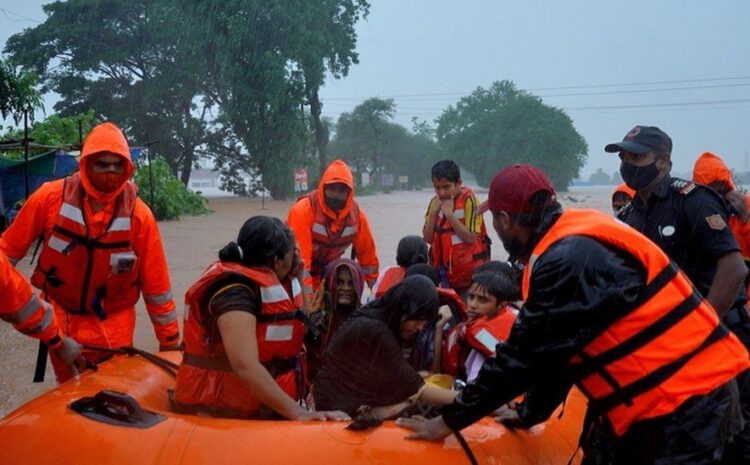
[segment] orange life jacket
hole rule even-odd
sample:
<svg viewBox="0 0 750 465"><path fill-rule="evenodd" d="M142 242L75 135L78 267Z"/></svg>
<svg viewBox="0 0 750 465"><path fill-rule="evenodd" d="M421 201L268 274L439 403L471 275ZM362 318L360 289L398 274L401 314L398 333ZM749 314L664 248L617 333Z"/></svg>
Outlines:
<svg viewBox="0 0 750 465"><path fill-rule="evenodd" d="M720 323L715 311L701 296L688 279L661 249L640 233L600 212L570 209L566 210L535 247L524 273L522 289L524 300L528 298L535 261L553 244L566 237L578 235L590 237L608 246L625 251L640 262L647 272L646 284L637 303L628 314L616 320L569 361L579 388L589 399L590 408L609 422L617 435L623 435L634 422L673 413L684 401L693 396L706 394L721 386L749 367L748 353L738 339Z"/></svg>
<svg viewBox="0 0 750 465"><path fill-rule="evenodd" d="M442 366L445 373L455 376L465 373L465 363L471 349L475 349L487 357L494 355L496 346L498 342L507 340L515 320L514 314L509 309L505 309L492 318L480 317L470 322L453 327L444 342Z"/></svg>
<svg viewBox="0 0 750 465"><path fill-rule="evenodd" d="M210 344L202 320L202 305L214 283L231 275L237 275L259 285L262 304L260 313L257 317L256 334L259 361L267 368L283 391L296 400L301 392L296 375L298 359L303 347L304 327L300 314L303 303L300 284L296 278L289 281L293 296L289 296L285 287L269 268L252 268L233 263L225 263L218 261L211 264L201 277L186 293L185 300L187 307L184 326L184 358L179 369L175 395L179 404L191 406L205 406L212 410L228 416L249 417L257 414L261 405L242 380L233 372L221 342Z"/></svg>
<svg viewBox="0 0 750 465"><path fill-rule="evenodd" d="M341 257L345 251L352 243L359 227L359 211L357 203L353 202L342 227L335 233L330 230L334 220L326 215L320 206L321 199L317 190L307 195L313 210L313 222L312 231L313 247L311 269L311 276L322 277L328 263Z"/></svg>
<svg viewBox="0 0 750 465"><path fill-rule="evenodd" d="M445 266L450 287L460 289L470 287L473 269L490 260L489 245L489 239L483 222L478 236L473 243L467 244L455 233L449 221L441 211L438 215L435 226L431 243L432 262L434 266ZM473 195L473 191L466 187L461 187L459 195L454 199L454 216L466 226L466 220L464 210L467 199Z"/></svg>
<svg viewBox="0 0 750 465"><path fill-rule="evenodd" d="M378 299L382 297L389 289L403 280L405 275L405 268L398 266L388 267L381 275L375 289L375 298Z"/></svg>
<svg viewBox="0 0 750 465"><path fill-rule="evenodd" d="M69 312L78 314L93 313L103 320L108 312L134 306L139 298L139 290L136 261L137 257L131 245L131 221L137 197L137 187L129 181L118 198L112 220L105 233L97 237L90 236L84 215L84 190L79 173L65 179L62 204L52 231L44 240L39 260L31 278L32 284L50 296L55 303Z"/></svg>

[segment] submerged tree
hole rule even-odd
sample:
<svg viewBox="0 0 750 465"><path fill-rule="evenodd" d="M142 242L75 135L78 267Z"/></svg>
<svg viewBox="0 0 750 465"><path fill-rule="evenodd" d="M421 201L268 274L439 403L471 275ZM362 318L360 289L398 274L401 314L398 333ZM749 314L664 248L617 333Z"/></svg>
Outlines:
<svg viewBox="0 0 750 465"><path fill-rule="evenodd" d="M562 110L545 105L540 98L519 90L509 81L496 82L488 89L478 88L470 95L448 107L438 119L437 137L444 154L475 174L480 184L487 185L494 174L503 167L517 163L528 163L539 167L547 173L558 189L566 189L572 179L577 177L586 160L588 147L584 139L575 129L571 120Z"/></svg>

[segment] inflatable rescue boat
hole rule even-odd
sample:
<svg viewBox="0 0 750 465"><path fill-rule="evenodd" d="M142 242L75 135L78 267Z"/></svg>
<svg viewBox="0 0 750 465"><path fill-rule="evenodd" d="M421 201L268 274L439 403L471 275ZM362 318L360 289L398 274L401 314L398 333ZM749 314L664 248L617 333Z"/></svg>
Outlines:
<svg viewBox="0 0 750 465"><path fill-rule="evenodd" d="M572 391L561 419L558 411L545 423L526 431L508 430L488 417L462 431L471 455L453 435L440 442L411 441L404 439L408 432L389 421L369 430L357 431L346 429L347 422L309 422L224 419L180 414L171 411L168 390L174 387L174 378L169 367L160 366L140 356L119 356L99 365L98 371L90 371L32 400L0 420L0 464L133 464L137 465L246 464L280 465L309 464L429 464L434 465L471 464L470 455L480 464L537 465L566 464L575 454L586 402L580 393ZM175 351L157 354L175 364L179 363L181 355ZM573 463L579 463L579 452Z"/></svg>

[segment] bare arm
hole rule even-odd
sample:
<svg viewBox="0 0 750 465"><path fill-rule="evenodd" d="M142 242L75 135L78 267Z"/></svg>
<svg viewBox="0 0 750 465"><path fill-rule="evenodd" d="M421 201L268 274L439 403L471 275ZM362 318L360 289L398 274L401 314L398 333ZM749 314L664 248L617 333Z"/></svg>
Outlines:
<svg viewBox="0 0 750 465"><path fill-rule="evenodd" d="M433 360L429 370L433 373L438 373L440 372L442 356L443 334L444 333L443 328L452 315L450 308L446 304L440 307L438 312L440 317L435 327Z"/></svg>
<svg viewBox="0 0 750 465"><path fill-rule="evenodd" d="M437 216L440 211L440 201L435 196L429 204L428 211L423 229L423 238L426 242L431 243L433 238L434 232Z"/></svg>
<svg viewBox="0 0 750 465"><path fill-rule="evenodd" d="M716 311L720 318L726 315L736 300L740 287L743 283L748 272L741 255L740 252L734 251L722 256L717 263L716 273L706 298Z"/></svg>
<svg viewBox="0 0 750 465"><path fill-rule="evenodd" d="M281 389L268 371L259 361L256 334L256 317L249 313L238 311L230 311L219 316L217 322L227 356L234 372L248 387L261 403L267 406L287 419L304 420L347 419L346 415L340 412L311 412L306 410L299 405Z"/></svg>

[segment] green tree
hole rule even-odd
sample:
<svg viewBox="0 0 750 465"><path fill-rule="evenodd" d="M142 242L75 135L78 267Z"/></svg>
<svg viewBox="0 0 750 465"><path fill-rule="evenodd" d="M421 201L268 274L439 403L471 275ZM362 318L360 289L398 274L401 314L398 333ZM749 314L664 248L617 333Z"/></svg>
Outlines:
<svg viewBox="0 0 750 465"><path fill-rule="evenodd" d="M367 171L375 187L380 185L379 173L388 173L395 177L408 175L410 187L420 186L429 181L429 169L438 152L437 144L432 137L434 130L425 123L413 122L412 132L390 120L395 112L395 106L391 100L372 98L359 105L350 113L343 113L337 122L335 139L331 143L331 150L353 166L359 175Z"/></svg>
<svg viewBox="0 0 750 465"><path fill-rule="evenodd" d="M511 81L494 82L489 89L478 88L470 95L461 99L454 105L449 106L439 118L436 134L443 153L476 175L480 184L487 185L495 173L500 169L515 163L528 163L539 167L547 173L558 189L565 190L572 179L578 176L587 156L587 145L584 139L574 128L571 120L562 110L545 105L540 98L516 89Z"/></svg>
<svg viewBox="0 0 750 465"><path fill-rule="evenodd" d="M201 56L208 57L205 72L208 84L208 93L219 108L218 123L226 129L210 141L209 148L215 153L225 186L243 191L243 184L235 180L245 173L257 173L274 198L283 198L291 193L293 185L293 167L309 165L307 146L309 138L304 106L307 101L315 99L326 71L336 77L344 74L356 59L354 24L366 11L368 5L365 1L342 0L276 2L268 0L193 0L182 4L193 21L182 26L190 32L191 47ZM322 125L314 121L313 128L319 148L325 143ZM319 108L313 108L312 119L319 119Z"/></svg>
<svg viewBox="0 0 750 465"><path fill-rule="evenodd" d="M589 182L593 184L600 185L609 185L613 183L609 175L599 168L596 172L592 173L589 178Z"/></svg>
<svg viewBox="0 0 750 465"><path fill-rule="evenodd" d="M336 149L346 161L354 165L359 175L365 172L369 173L371 182L377 186L381 185L378 176L384 166L385 158L385 148L393 139L394 124L391 120L395 114L396 106L392 99L369 98L355 107L351 113L343 113L338 120L336 130Z"/></svg>
<svg viewBox="0 0 750 465"><path fill-rule="evenodd" d="M16 68L10 62L0 59L0 114L4 119L11 115L17 124L18 124L26 111L32 121L35 109L42 108L42 101L40 93L35 88L37 79L32 73L19 73Z"/></svg>
<svg viewBox="0 0 750 465"><path fill-rule="evenodd" d="M203 60L189 49L178 46L190 33L183 28L184 16L178 0L71 0L46 4L43 8L48 17L44 23L13 36L8 40L5 49L13 61L41 76L45 89L57 92L62 98L54 107L64 117L95 109L97 118L115 121L134 141L160 140L154 149L166 159L173 173L179 173L183 183L187 183L196 155L196 149L206 137L210 100L201 96L202 76L200 69Z"/></svg>
<svg viewBox="0 0 750 465"><path fill-rule="evenodd" d="M79 131L79 121L82 134L84 138L97 122L93 110L88 111L88 112L72 116L62 116L58 114L53 114L41 121L36 121L31 127L29 131L29 136L36 144L47 145L65 145L76 144L80 142ZM23 129L11 129L2 136L6 138L19 139L23 137Z"/></svg>

